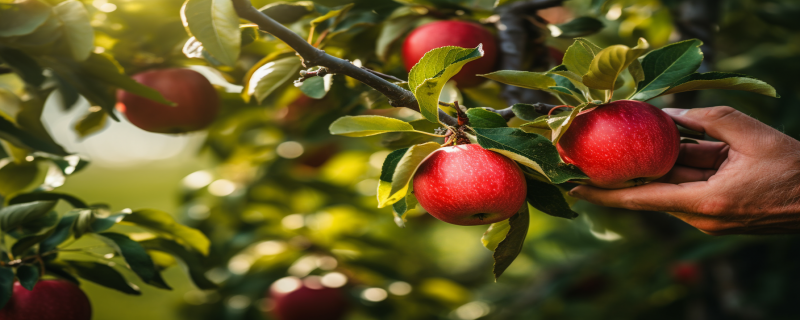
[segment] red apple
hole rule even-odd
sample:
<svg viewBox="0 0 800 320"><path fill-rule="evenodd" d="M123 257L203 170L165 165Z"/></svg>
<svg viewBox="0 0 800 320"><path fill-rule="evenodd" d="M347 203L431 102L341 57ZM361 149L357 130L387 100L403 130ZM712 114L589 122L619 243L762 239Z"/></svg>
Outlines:
<svg viewBox="0 0 800 320"><path fill-rule="evenodd" d="M626 100L615 101L578 116L556 145L564 162L576 165L590 178L589 184L603 188L614 189L640 185L659 178L667 173L674 165L679 154L680 137L676 125L670 117L659 109L645 102Z"/></svg>
<svg viewBox="0 0 800 320"><path fill-rule="evenodd" d="M315 320L319 319L332 320L342 319L349 308L349 304L342 289L326 287L319 282L318 277L310 277L303 280L293 277L287 277L274 282L270 289L270 295L274 303L274 308L270 311L277 320Z"/></svg>
<svg viewBox="0 0 800 320"><path fill-rule="evenodd" d="M90 320L92 313L91 305L85 293L76 285L70 282L62 280L42 280L37 283L31 292L24 288L18 282L14 284L12 297L0 311L0 319L9 320Z"/></svg>
<svg viewBox="0 0 800 320"><path fill-rule="evenodd" d="M673 280L679 283L686 285L693 285L699 282L701 278L701 271L699 266L697 263L689 261L683 261L675 263L671 266L670 271Z"/></svg>
<svg viewBox="0 0 800 320"><path fill-rule="evenodd" d="M403 61L408 72L428 51L445 46L456 46L466 48L474 48L483 43L484 56L465 65L457 75L452 78L460 87L468 87L478 85L486 79L475 75L493 72L497 58L497 45L493 34L478 24L461 21L439 21L426 24L412 31L404 41L402 49Z"/></svg>
<svg viewBox="0 0 800 320"><path fill-rule="evenodd" d="M444 147L431 154L422 162L414 176L413 183L413 192L422 207L433 216L442 221L458 225L477 225L493 223L510 218L526 203L526 182L522 171L514 161L497 153L487 150L476 144L465 144L454 146Z"/></svg>
<svg viewBox="0 0 800 320"><path fill-rule="evenodd" d="M146 131L161 133L182 133L204 129L213 122L219 111L219 100L217 92L210 82L198 72L187 69L173 68L147 71L131 77L140 83L152 88L159 92L168 100L174 102L176 106L170 106L121 90L117 94L117 110L126 115L127 119L136 126Z"/></svg>

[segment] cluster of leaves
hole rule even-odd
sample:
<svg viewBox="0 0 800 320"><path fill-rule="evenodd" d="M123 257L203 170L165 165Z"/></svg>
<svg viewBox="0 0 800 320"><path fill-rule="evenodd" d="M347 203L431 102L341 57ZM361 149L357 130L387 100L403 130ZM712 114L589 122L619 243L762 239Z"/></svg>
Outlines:
<svg viewBox="0 0 800 320"><path fill-rule="evenodd" d="M46 274L78 283L78 278L129 294L137 295L141 293L137 286L128 282L118 269L129 269L144 283L163 289L171 289L161 276L161 271L179 261L186 267L193 281L199 288L212 289L216 286L205 278L203 260L209 249L209 240L199 231L179 224L167 213L155 210L124 211L112 214L105 205L90 205L71 195L48 192L35 192L16 195L8 199L8 204L0 210L0 230L2 234L0 251L0 307L11 298L15 277L23 287L31 290L42 276ZM101 241L101 245L79 247L74 245L77 240L86 237ZM61 216L55 209L61 200L74 208ZM122 233L117 226L134 226L135 232Z"/></svg>

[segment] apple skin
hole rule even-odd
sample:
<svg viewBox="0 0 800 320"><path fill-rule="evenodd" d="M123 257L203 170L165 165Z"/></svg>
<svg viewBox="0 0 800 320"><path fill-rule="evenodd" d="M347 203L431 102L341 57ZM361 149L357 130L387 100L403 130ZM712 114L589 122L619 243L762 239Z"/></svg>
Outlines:
<svg viewBox="0 0 800 320"><path fill-rule="evenodd" d="M349 307L349 303L345 296L344 292L339 288L330 288L319 285L312 288L305 284L301 284L299 287L289 292L281 292L272 288L270 291L270 295L274 302L274 307L270 313L278 320L316 320L320 319L331 320L338 320L343 319Z"/></svg>
<svg viewBox="0 0 800 320"><path fill-rule="evenodd" d="M510 218L525 204L527 187L523 173L514 161L497 153L487 150L476 144L465 144L454 146L444 147L435 151L422 162L413 178L413 191L419 203L426 211L439 220L457 225L476 225L489 224Z"/></svg>
<svg viewBox="0 0 800 320"><path fill-rule="evenodd" d="M0 319L15 320L90 320L92 315L92 307L86 294L75 284L64 280L41 280L34 287L32 291L26 289L16 282L14 284L12 297L0 311Z"/></svg>
<svg viewBox="0 0 800 320"><path fill-rule="evenodd" d="M170 106L121 90L117 92L117 110L126 115L127 119L136 126L146 131L158 133L184 133L204 129L212 123L218 114L220 104L218 95L212 84L198 72L188 69L172 68L146 71L132 76L134 80L159 92L168 100L175 103L175 106Z"/></svg>
<svg viewBox="0 0 800 320"><path fill-rule="evenodd" d="M558 142L557 149L563 160L580 168L590 179L588 183L593 186L610 189L624 188L643 184L661 177L670 171L677 159L680 147L680 137L676 125L668 115L659 109L645 102L626 100L619 100L599 107L587 113L579 115Z"/></svg>
<svg viewBox="0 0 800 320"><path fill-rule="evenodd" d="M696 284L700 281L702 276L700 267L697 263L689 261L675 262L670 268L670 273L673 280L684 285L690 286Z"/></svg>
<svg viewBox="0 0 800 320"><path fill-rule="evenodd" d="M445 46L456 46L466 48L474 48L483 43L484 56L463 66L460 72L451 79L455 81L459 87L467 87L476 86L487 79L475 75L484 74L494 71L497 58L497 45L494 35L486 29L475 23L460 21L437 21L420 26L412 31L404 41L402 48L403 61L408 72L428 51Z"/></svg>

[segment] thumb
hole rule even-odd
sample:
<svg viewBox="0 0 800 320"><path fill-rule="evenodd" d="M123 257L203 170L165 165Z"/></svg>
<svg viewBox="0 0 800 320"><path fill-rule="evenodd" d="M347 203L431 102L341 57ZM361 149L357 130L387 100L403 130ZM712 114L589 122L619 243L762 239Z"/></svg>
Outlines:
<svg viewBox="0 0 800 320"><path fill-rule="evenodd" d="M740 141L745 141L754 136L754 134L774 129L728 106L718 106L718 107L687 109L680 109L666 108L662 110L672 117L675 122L685 127L696 131L703 132L716 139L731 144Z"/></svg>

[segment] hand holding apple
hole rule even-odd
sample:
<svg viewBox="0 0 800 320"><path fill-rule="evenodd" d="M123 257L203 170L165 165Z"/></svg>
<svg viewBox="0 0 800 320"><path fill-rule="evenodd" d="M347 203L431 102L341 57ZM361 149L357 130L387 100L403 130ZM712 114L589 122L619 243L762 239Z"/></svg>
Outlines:
<svg viewBox="0 0 800 320"><path fill-rule="evenodd" d="M637 210L666 211L706 233L717 235L728 234L763 234L796 232L800 223L800 184L800 142L730 107L714 107L688 110L676 109L664 109L678 124L693 130L702 132L722 142L702 141L698 144L682 144L676 166L660 180L643 186L616 190L606 190L589 186L580 186L573 189L569 194L596 204Z"/></svg>

